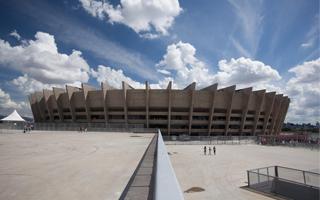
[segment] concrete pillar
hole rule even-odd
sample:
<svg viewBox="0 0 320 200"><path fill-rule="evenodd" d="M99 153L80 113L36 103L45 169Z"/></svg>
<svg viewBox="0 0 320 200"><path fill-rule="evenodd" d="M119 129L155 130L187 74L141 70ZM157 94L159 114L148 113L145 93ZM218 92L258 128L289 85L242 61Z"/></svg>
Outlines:
<svg viewBox="0 0 320 200"><path fill-rule="evenodd" d="M229 101L227 107L226 117L225 130L225 135L227 135L229 130L229 127L230 117L232 109L233 97L235 92L236 86L234 85L224 89L227 92Z"/></svg>
<svg viewBox="0 0 320 200"><path fill-rule="evenodd" d="M146 104L146 127L149 128L149 93L150 87L148 82L146 80L145 84L145 88L146 92L145 90L146 98L145 100Z"/></svg>
<svg viewBox="0 0 320 200"><path fill-rule="evenodd" d="M63 93L65 93L65 89L53 87L53 92L55 99L55 100L57 103L57 107L59 115L59 116L61 123L64 119L63 118L63 113L62 106L58 100L60 95Z"/></svg>
<svg viewBox="0 0 320 200"><path fill-rule="evenodd" d="M216 83L214 84L209 86L205 88L201 89L202 90L210 91L212 95L211 96L211 106L209 110L208 129L208 136L212 135L211 134L211 130L213 129L211 129L213 117L214 109L214 105L215 97L217 90L217 88L218 84Z"/></svg>
<svg viewBox="0 0 320 200"><path fill-rule="evenodd" d="M259 117L261 111L265 96L265 92L267 91L264 90L259 90L261 91L256 91L254 92L258 93L258 97L256 106L255 110L256 112L254 118L254 123L252 131L252 135L256 135L256 130Z"/></svg>
<svg viewBox="0 0 320 200"><path fill-rule="evenodd" d="M279 112L280 112L280 114L277 120L276 126L275 129L275 134L278 135L281 131L282 126L288 109L290 100L289 99L288 97L283 97L283 103L281 108Z"/></svg>
<svg viewBox="0 0 320 200"><path fill-rule="evenodd" d="M40 121L45 122L45 114L44 110L42 106L40 106L40 102L43 97L43 92L35 92L34 94L35 100L36 98L35 104L36 108L38 111L40 117Z"/></svg>
<svg viewBox="0 0 320 200"><path fill-rule="evenodd" d="M43 90L43 96L45 104L46 109L48 110L48 114L51 122L55 121L53 119L53 113L51 107L50 105L49 107L49 103L48 101L50 96L53 95L52 92L52 91L44 89Z"/></svg>
<svg viewBox="0 0 320 200"><path fill-rule="evenodd" d="M242 110L242 114L241 119L240 128L239 130L241 135L243 135L244 124L245 124L247 114L249 105L250 99L252 95L252 87L248 88L242 90L244 96L244 100L243 100L244 102Z"/></svg>
<svg viewBox="0 0 320 200"><path fill-rule="evenodd" d="M171 94L172 88L172 84L171 80L168 84L167 88L168 94L168 129L167 127L168 131L168 135L170 135L171 127L171 103L172 105L171 100Z"/></svg>
<svg viewBox="0 0 320 200"><path fill-rule="evenodd" d="M71 103L72 97L74 92L80 91L80 88L75 87L67 85L66 84L66 89L68 96L68 100L71 113L72 117L72 121L74 122L76 121L75 116L75 112L73 103Z"/></svg>
<svg viewBox="0 0 320 200"><path fill-rule="evenodd" d="M135 89L128 84L123 81L122 82L123 96L123 100L124 104L123 105L124 109L125 123L127 126L128 122L128 116L127 101L127 90L130 89Z"/></svg>
<svg viewBox="0 0 320 200"><path fill-rule="evenodd" d="M83 96L85 104L86 115L87 117L87 122L89 122L90 124L91 120L91 116L90 109L87 98L89 90L90 91L92 91L96 90L95 88L89 85L81 83L83 84L81 84Z"/></svg>
<svg viewBox="0 0 320 200"><path fill-rule="evenodd" d="M40 112L38 108L37 101L36 97L34 93L33 93L29 95L29 100L31 109L34 117L34 121L36 122L40 122L41 121L41 117Z"/></svg>
<svg viewBox="0 0 320 200"><path fill-rule="evenodd" d="M262 134L267 134L266 131L267 126L269 122L269 120L272 110L274 104L275 98L276 93L274 92L268 92L270 93L266 93L265 98L266 101L265 106L266 107L264 121L263 125L263 129Z"/></svg>
<svg viewBox="0 0 320 200"><path fill-rule="evenodd" d="M194 81L190 86L187 87L190 92L190 100L189 115L189 119L188 134L191 135L192 119L193 113L194 97L195 90L196 84Z"/></svg>
<svg viewBox="0 0 320 200"><path fill-rule="evenodd" d="M108 107L107 96L108 90L110 90L115 89L106 82L101 82L102 97L103 101L104 109L105 121L107 125L108 123Z"/></svg>
<svg viewBox="0 0 320 200"><path fill-rule="evenodd" d="M272 111L272 119L269 131L271 133L269 134L275 135L276 131L275 130L275 125L277 121L279 113L280 108L282 103L283 98L282 95L276 95L275 100Z"/></svg>

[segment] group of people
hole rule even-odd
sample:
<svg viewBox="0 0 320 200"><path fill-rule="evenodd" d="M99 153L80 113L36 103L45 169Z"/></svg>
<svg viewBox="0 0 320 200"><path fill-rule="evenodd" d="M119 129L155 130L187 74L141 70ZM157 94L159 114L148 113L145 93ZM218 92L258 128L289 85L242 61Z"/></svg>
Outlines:
<svg viewBox="0 0 320 200"><path fill-rule="evenodd" d="M213 154L216 155L216 148L214 145L211 149L211 147L208 147L209 154L208 155L211 155L211 151L213 151ZM207 155L207 150L207 146L204 146L203 151L204 149L204 155Z"/></svg>
<svg viewBox="0 0 320 200"><path fill-rule="evenodd" d="M30 133L33 128L33 126L28 124L29 125L25 125L23 131L23 133Z"/></svg>
<svg viewBox="0 0 320 200"><path fill-rule="evenodd" d="M87 132L87 128L83 127L80 127L79 130L80 133L85 132L86 133Z"/></svg>

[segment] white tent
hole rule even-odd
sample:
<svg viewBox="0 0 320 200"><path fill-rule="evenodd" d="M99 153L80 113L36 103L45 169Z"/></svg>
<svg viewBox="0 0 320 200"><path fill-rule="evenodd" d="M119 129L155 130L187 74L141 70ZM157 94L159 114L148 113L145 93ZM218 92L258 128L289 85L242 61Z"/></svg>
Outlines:
<svg viewBox="0 0 320 200"><path fill-rule="evenodd" d="M25 120L18 114L16 110L14 110L11 114L6 117L0 120L2 121L6 121L19 122L25 122Z"/></svg>

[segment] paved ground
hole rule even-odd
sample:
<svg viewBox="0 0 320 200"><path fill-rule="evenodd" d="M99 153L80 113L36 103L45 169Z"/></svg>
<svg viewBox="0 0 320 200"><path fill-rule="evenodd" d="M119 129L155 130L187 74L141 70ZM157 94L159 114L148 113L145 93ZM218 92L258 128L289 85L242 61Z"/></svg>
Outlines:
<svg viewBox="0 0 320 200"><path fill-rule="evenodd" d="M246 170L274 165L278 165L306 170L318 171L319 167L319 151L301 148L279 147L275 147L252 145L216 145L217 151L217 156L203 156L203 146L199 145L167 145L167 149L170 154L171 161L182 190L184 191L192 187L200 187L206 190L202 192L192 193L184 193L185 199L188 200L209 199L207 200L216 199L231 200L238 199L242 200L271 199L264 196L238 188L247 184Z"/></svg>
<svg viewBox="0 0 320 200"><path fill-rule="evenodd" d="M25 200L29 199L36 200L50 199L65 200L96 200L117 199L126 185L152 138L153 134L140 134L138 138L136 134L124 133L92 133L82 134L74 132L64 133L35 133L29 134L0 134L0 199L6 199Z"/></svg>

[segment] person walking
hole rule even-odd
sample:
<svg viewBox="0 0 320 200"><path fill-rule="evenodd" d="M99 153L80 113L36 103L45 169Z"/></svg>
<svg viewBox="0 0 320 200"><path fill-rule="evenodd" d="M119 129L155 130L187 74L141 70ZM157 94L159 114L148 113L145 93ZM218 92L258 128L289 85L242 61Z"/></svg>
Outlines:
<svg viewBox="0 0 320 200"><path fill-rule="evenodd" d="M209 155L211 155L211 147L209 147Z"/></svg>
<svg viewBox="0 0 320 200"><path fill-rule="evenodd" d="M216 154L216 148L217 147L213 146L213 152L215 156Z"/></svg>
<svg viewBox="0 0 320 200"><path fill-rule="evenodd" d="M206 146L204 146L204 155L206 155Z"/></svg>

